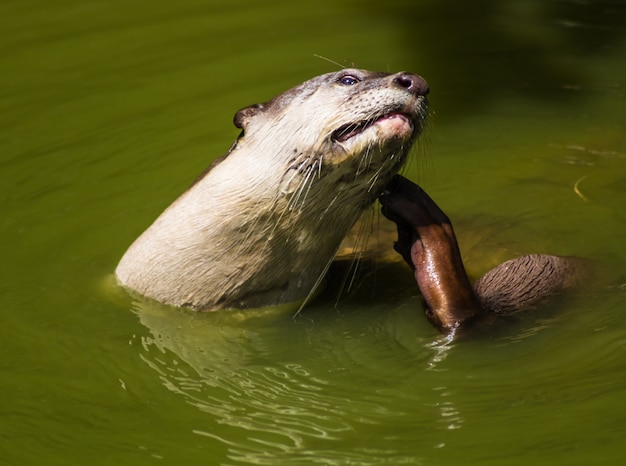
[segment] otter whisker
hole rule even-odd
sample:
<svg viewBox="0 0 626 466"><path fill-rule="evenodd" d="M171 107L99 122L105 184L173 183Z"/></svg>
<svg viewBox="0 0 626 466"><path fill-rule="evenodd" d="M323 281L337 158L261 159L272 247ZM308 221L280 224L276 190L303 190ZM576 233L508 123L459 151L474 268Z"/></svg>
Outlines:
<svg viewBox="0 0 626 466"><path fill-rule="evenodd" d="M307 198L312 186L315 181L315 161L312 165L307 168L307 172L306 191L304 192L304 196L302 196L301 202L299 207L296 211L301 212L305 204Z"/></svg>
<svg viewBox="0 0 626 466"><path fill-rule="evenodd" d="M363 258L363 253L367 250L367 246L372 232L373 218L374 210L370 209L370 215L366 216L362 215L359 221L357 222L359 227L356 233L356 238L354 242L354 249L350 256L350 264L345 274L339 289L336 300L337 305L343 293L348 293L351 291L358 276L358 272Z"/></svg>
<svg viewBox="0 0 626 466"><path fill-rule="evenodd" d="M310 189L310 186L312 182L312 176L311 165L308 165L304 173L304 175L295 192L289 202L288 207L290 211L299 211L298 205L302 206ZM300 201L302 198L302 204Z"/></svg>
<svg viewBox="0 0 626 466"><path fill-rule="evenodd" d="M368 181L368 192L372 191L376 185L380 177L381 173L386 172L387 167L389 158L388 160L387 158L381 165L374 173Z"/></svg>
<svg viewBox="0 0 626 466"><path fill-rule="evenodd" d="M372 151L372 145L370 142L365 149L364 152L359 159L359 164L355 172L355 180L359 176L364 172L368 170L371 164L373 156Z"/></svg>
<svg viewBox="0 0 626 466"><path fill-rule="evenodd" d="M346 66L341 64L338 62L331 59L318 54L315 54L314 52L313 56L322 60L324 60L334 65L336 65L340 69L344 69L347 67ZM350 65L353 66L354 66L354 64Z"/></svg>
<svg viewBox="0 0 626 466"><path fill-rule="evenodd" d="M281 180L281 185L288 188L291 184L293 180L297 177L301 175L301 170L296 168L288 170L283 177L282 182ZM285 179L285 175L287 175L287 174L291 175L289 177ZM280 196L280 193L285 194L286 194L284 190L279 193ZM301 168L301 166L304 162L300 165Z"/></svg>
<svg viewBox="0 0 626 466"><path fill-rule="evenodd" d="M311 156L302 153L290 160L289 170L295 170L297 174L298 173L302 171L303 167L306 167L306 163L310 160Z"/></svg>
<svg viewBox="0 0 626 466"><path fill-rule="evenodd" d="M377 183L381 173L386 167L386 162L388 161L384 161L379 168L375 171L367 182L368 187L367 191L370 192L372 191L374 187Z"/></svg>
<svg viewBox="0 0 626 466"><path fill-rule="evenodd" d="M324 218L331 210L335 203L339 198L341 193L337 193L332 199L326 208L322 212L317 219L317 225L321 224Z"/></svg>
<svg viewBox="0 0 626 466"><path fill-rule="evenodd" d="M334 261L335 256L339 248L339 246L336 251L326 263L324 267L318 276L311 289L302 302L302 303L298 309L294 314L292 318L295 319L300 313L305 306L311 299L315 294L320 285L324 279L331 265Z"/></svg>
<svg viewBox="0 0 626 466"><path fill-rule="evenodd" d="M306 167L304 171L302 180L296 191L296 193L290 202L289 209L299 212L302 211L311 188L317 179L321 179L322 175L322 157L315 157Z"/></svg>
<svg viewBox="0 0 626 466"><path fill-rule="evenodd" d="M323 157L319 156L317 160L318 170L318 179L321 179L322 175Z"/></svg>

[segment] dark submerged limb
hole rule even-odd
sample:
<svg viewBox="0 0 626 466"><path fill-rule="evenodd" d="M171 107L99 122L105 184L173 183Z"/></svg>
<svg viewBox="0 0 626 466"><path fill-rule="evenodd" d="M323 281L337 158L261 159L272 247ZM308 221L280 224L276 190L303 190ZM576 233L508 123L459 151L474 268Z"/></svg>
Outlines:
<svg viewBox="0 0 626 466"><path fill-rule="evenodd" d="M583 259L546 255L527 255L500 264L482 277L472 287L465 271L452 225L448 217L420 187L400 175L396 175L380 199L383 214L397 224L398 240L393 247L414 270L415 279L422 294L426 314L432 324L445 333L450 333L462 326L495 314L509 314L532 307L550 296L581 285L585 278Z"/></svg>
<svg viewBox="0 0 626 466"><path fill-rule="evenodd" d="M398 231L398 241L394 244L394 248L414 270L415 279L422 294L426 314L432 324L447 333L483 314L480 304L474 293L464 268L457 242L451 222L445 214L421 188L407 179L396 175L380 199L383 214L396 223Z"/></svg>

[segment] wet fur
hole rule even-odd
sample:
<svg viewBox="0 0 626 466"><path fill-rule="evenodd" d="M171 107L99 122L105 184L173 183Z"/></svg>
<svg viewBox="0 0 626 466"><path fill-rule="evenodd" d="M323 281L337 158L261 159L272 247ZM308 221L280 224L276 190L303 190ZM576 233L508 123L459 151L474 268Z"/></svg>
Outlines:
<svg viewBox="0 0 626 466"><path fill-rule="evenodd" d="M234 123L243 131L227 155L215 163L144 232L127 251L116 270L118 281L124 286L164 303L204 310L257 307L303 300L315 287L331 262L342 239L364 209L370 206L403 162L426 116L427 105L423 96L411 95L392 83L393 75L355 70L344 70L312 79L266 103L245 108L237 113ZM406 111L410 108L414 115L415 130L411 138L384 140L370 131L344 145L333 140L332 135L340 127L396 111ZM340 86L337 80L348 74L359 76L358 86Z"/></svg>
<svg viewBox="0 0 626 466"><path fill-rule="evenodd" d="M451 221L430 197L417 185L397 174L380 198L383 214L396 224L398 236L394 248L412 268L416 282L422 295L425 313L432 324L446 334L453 335L460 329L465 329L492 321L494 316L512 314L534 308L554 295L582 287L591 277L592 268L588 261L580 258L538 254L525 255L502 263L483 275L472 287L465 270Z"/></svg>

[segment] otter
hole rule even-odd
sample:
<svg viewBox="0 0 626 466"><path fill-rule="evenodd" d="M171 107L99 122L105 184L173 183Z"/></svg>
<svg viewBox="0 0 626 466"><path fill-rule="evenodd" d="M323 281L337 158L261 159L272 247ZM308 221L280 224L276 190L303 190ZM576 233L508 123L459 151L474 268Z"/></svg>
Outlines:
<svg viewBox="0 0 626 466"><path fill-rule="evenodd" d="M451 221L430 197L417 185L400 175L396 175L379 198L384 216L396 223L398 238L394 248L414 271L414 276L421 294L425 313L430 322L443 333L453 335L462 330L466 330L478 324L493 321L494 317L513 314L534 307L551 296L580 287L590 278L592 267L586 259L574 257L534 254L522 256L502 263L485 274L472 286L466 273Z"/></svg>
<svg viewBox="0 0 626 466"><path fill-rule="evenodd" d="M313 78L265 103L250 106L237 112L233 123L242 131L226 155L214 162L198 180L160 215L156 220L126 251L114 272L121 286L166 304L207 311L228 308L255 308L302 301L312 294L329 266L343 238L364 210L372 204L405 161L410 148L424 127L428 111L428 85L422 77L405 72L384 73L353 69L345 69Z"/></svg>

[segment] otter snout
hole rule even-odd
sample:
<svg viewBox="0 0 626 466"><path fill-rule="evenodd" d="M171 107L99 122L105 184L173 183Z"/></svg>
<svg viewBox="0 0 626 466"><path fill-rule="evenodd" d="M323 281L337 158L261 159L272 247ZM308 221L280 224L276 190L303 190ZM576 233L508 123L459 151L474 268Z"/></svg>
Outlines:
<svg viewBox="0 0 626 466"><path fill-rule="evenodd" d="M425 79L420 76L413 74L405 72L399 72L393 79L393 83L407 90L413 94L417 96L426 96L429 92L429 88L428 84Z"/></svg>

